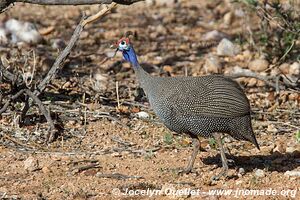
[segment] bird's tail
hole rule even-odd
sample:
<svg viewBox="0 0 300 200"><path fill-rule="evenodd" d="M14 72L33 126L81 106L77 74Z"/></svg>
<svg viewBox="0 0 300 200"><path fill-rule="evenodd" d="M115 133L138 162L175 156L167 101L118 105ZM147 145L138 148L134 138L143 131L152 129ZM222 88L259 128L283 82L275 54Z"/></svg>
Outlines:
<svg viewBox="0 0 300 200"><path fill-rule="evenodd" d="M234 138L248 141L252 143L259 149L260 149L256 138L252 128L251 120L251 116L250 115L246 115L242 117L238 117L233 119L230 128L231 126L231 134Z"/></svg>

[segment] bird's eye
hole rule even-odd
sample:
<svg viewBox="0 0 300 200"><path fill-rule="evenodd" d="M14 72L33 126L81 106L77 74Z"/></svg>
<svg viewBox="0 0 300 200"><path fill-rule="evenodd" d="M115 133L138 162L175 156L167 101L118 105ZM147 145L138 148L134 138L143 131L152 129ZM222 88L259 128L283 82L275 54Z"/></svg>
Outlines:
<svg viewBox="0 0 300 200"><path fill-rule="evenodd" d="M128 49L128 45L126 41L124 40L122 40L119 44L119 50Z"/></svg>

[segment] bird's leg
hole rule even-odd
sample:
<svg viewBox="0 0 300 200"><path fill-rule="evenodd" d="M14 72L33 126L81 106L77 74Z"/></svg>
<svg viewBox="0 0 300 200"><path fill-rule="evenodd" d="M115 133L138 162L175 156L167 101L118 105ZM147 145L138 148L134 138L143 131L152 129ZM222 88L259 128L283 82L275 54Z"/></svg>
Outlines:
<svg viewBox="0 0 300 200"><path fill-rule="evenodd" d="M194 137L192 138L193 142L193 146L194 146L192 154L189 160L189 162L186 168L185 168L181 171L179 172L182 173L190 173L192 170L195 160L196 157L198 153L200 146L200 142L198 138L199 137Z"/></svg>
<svg viewBox="0 0 300 200"><path fill-rule="evenodd" d="M221 178L219 177L225 176L225 177L227 176L228 168L228 162L226 157L225 154L224 148L221 140L221 136L220 133L213 133L213 136L216 141L218 146L219 146L220 150L222 164L222 168L223 167L221 172L217 175L212 177L212 180L218 180Z"/></svg>

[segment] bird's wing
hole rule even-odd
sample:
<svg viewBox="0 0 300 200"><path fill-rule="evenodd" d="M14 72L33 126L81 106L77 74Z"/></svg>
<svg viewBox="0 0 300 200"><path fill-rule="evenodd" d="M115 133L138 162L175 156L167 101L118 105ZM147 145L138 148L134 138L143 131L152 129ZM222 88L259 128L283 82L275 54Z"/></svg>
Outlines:
<svg viewBox="0 0 300 200"><path fill-rule="evenodd" d="M218 77L214 80L204 81L200 81L196 79L189 79L182 81L175 82L167 96L166 102L172 102L171 105L176 115L202 116L213 117L237 117L246 115L250 113L250 106L248 100L243 91L240 87L236 82L229 79L228 80L221 77L221 82Z"/></svg>

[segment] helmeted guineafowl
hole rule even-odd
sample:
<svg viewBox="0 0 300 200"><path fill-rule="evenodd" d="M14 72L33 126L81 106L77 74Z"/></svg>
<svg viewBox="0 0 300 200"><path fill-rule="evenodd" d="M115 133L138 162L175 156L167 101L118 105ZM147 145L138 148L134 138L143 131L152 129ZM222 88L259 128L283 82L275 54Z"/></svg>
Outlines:
<svg viewBox="0 0 300 200"><path fill-rule="evenodd" d="M125 60L130 62L134 70L140 84L146 94L151 106L155 113L171 131L189 134L193 139L194 149L185 172L191 172L197 154L200 147L200 142L197 136L210 137L215 138L216 142L220 149L222 163L223 169L221 173L213 178L219 179L219 177L227 174L228 168L227 161L221 139L221 133L226 133L239 140L245 140L250 142L260 149L252 129L250 112L251 112L249 101L238 83L227 77L220 75L211 75L199 77L156 77L149 74L140 66L133 47L130 42L128 37L120 39L117 43L117 50L121 51Z"/></svg>

